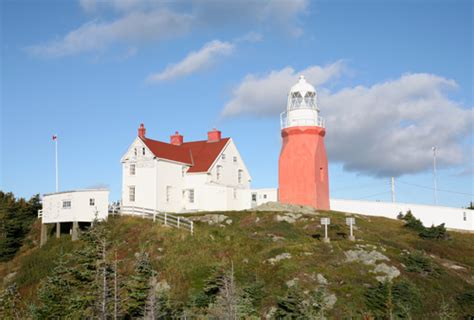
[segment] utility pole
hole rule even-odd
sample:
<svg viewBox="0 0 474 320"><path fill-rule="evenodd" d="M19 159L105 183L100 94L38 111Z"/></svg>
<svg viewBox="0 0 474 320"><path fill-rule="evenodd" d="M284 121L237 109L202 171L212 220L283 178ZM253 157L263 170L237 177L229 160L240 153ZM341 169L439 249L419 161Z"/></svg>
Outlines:
<svg viewBox="0 0 474 320"><path fill-rule="evenodd" d="M437 176L436 165L437 147L435 146L432 147L433 155L433 175L434 193L434 203L436 206L438 202L437 189Z"/></svg>
<svg viewBox="0 0 474 320"><path fill-rule="evenodd" d="M392 202L394 203L396 202L395 191L395 181L394 177L391 177L391 188Z"/></svg>

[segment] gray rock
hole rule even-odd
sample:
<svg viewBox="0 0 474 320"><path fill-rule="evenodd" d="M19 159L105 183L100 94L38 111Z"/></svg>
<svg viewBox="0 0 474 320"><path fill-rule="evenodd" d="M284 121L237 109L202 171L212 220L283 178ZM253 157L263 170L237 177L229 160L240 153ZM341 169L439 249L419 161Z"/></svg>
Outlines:
<svg viewBox="0 0 474 320"><path fill-rule="evenodd" d="M292 257L290 253L283 253L278 255L273 258L267 259L266 261L271 264L273 265L278 262L285 259L290 259Z"/></svg>
<svg viewBox="0 0 474 320"><path fill-rule="evenodd" d="M321 274L319 272L316 277L317 281L320 285L327 285L328 283L327 279Z"/></svg>
<svg viewBox="0 0 474 320"><path fill-rule="evenodd" d="M389 266L385 263L381 263L376 265L376 266L372 272L377 273L382 273L386 275L382 276L376 276L376 279L381 282L389 281L393 281L392 280L400 275L400 271L395 267L393 266Z"/></svg>
<svg viewBox="0 0 474 320"><path fill-rule="evenodd" d="M377 251L373 250L369 252L364 250L350 250L345 252L347 262L361 262L367 265L375 265L378 260L391 261L388 257Z"/></svg>

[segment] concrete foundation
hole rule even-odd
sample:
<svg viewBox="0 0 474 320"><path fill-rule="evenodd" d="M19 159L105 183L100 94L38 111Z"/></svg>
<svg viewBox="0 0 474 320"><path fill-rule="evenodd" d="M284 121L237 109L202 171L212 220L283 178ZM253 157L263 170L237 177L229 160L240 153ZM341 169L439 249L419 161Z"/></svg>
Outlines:
<svg viewBox="0 0 474 320"><path fill-rule="evenodd" d="M61 228L61 224L62 223L58 222L56 224L56 238L60 238Z"/></svg>
<svg viewBox="0 0 474 320"><path fill-rule="evenodd" d="M40 247L41 247L46 244L47 240L47 225L43 223L41 225L40 242Z"/></svg>

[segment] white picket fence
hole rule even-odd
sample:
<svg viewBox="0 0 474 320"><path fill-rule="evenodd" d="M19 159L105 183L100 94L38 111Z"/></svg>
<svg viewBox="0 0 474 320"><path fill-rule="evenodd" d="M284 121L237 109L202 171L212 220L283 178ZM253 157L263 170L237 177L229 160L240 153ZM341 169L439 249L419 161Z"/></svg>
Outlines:
<svg viewBox="0 0 474 320"><path fill-rule="evenodd" d="M161 222L165 225L173 227L179 229L184 229L189 231L193 236L194 232L194 222L184 217L179 216L170 214L165 212L161 212L157 210L146 208L131 206L111 206L109 209L109 214L131 215L151 219L155 222L157 221Z"/></svg>

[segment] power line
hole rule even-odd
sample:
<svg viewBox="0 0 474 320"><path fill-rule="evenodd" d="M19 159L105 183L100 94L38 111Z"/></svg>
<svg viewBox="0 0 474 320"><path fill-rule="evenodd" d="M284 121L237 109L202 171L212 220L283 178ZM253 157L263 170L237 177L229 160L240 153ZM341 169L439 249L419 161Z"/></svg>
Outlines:
<svg viewBox="0 0 474 320"><path fill-rule="evenodd" d="M434 190L436 188L411 183L406 182L402 181L397 181L400 183L417 187L425 189ZM465 195L474 196L474 194L455 191L442 189L436 189L438 191L440 191L455 194Z"/></svg>

